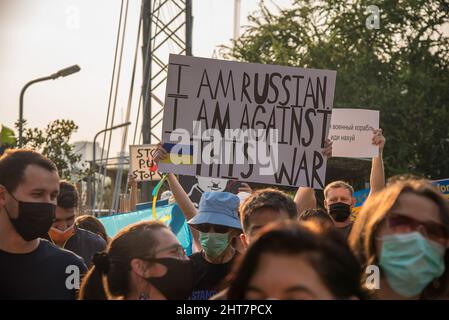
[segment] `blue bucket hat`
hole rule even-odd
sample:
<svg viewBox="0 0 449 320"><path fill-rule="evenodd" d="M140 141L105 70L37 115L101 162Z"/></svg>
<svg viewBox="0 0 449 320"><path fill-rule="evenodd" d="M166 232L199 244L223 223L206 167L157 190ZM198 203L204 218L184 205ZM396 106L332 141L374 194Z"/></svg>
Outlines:
<svg viewBox="0 0 449 320"><path fill-rule="evenodd" d="M205 224L211 224L225 226L238 229L242 229L238 214L238 212L240 201L236 195L228 192L204 192L201 198L197 215L188 221L188 224L192 225Z"/></svg>

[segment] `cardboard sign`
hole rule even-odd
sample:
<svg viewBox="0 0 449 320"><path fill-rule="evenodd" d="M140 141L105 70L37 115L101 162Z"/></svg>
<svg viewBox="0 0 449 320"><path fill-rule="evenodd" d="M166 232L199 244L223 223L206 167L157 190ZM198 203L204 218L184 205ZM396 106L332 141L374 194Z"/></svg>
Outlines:
<svg viewBox="0 0 449 320"><path fill-rule="evenodd" d="M130 155L131 173L136 181L143 181L160 180L161 178L157 170L157 166L153 160L153 154L156 150L156 145L130 145Z"/></svg>
<svg viewBox="0 0 449 320"><path fill-rule="evenodd" d="M373 130L379 128L379 111L359 109L333 109L332 114L331 126L329 132L329 138L333 141L332 150L332 156L354 158L370 158L378 156L378 147L372 144Z"/></svg>
<svg viewBox="0 0 449 320"><path fill-rule="evenodd" d="M324 188L326 165L326 160L321 153L327 135L333 103L336 73L335 71L224 61L176 55L170 55L162 131L162 140L171 157L159 165L159 171L164 172L255 182L276 185L307 186L319 189Z"/></svg>

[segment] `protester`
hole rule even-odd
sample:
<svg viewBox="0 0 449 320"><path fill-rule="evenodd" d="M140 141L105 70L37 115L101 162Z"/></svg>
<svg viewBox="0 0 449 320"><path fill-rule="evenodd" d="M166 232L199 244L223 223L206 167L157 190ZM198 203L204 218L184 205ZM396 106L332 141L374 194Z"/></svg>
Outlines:
<svg viewBox="0 0 449 320"><path fill-rule="evenodd" d="M108 243L110 239L109 238L106 232L105 228L98 218L94 217L95 216L84 214L86 215L81 215L75 218L75 225L79 228L90 231L91 232L98 235L107 243Z"/></svg>
<svg viewBox="0 0 449 320"><path fill-rule="evenodd" d="M81 275L86 272L86 267L81 258L71 252L60 249L47 240L41 239L48 232L55 218L56 203L59 190L59 178L57 169L53 162L36 152L23 149L17 150L7 150L0 160L0 299L75 299L77 287Z"/></svg>
<svg viewBox="0 0 449 320"><path fill-rule="evenodd" d="M360 285L361 268L357 260L350 250L345 240L339 232L333 228L326 227L315 221L302 225L294 221L278 221L263 228L247 250L232 279L227 298L231 300L254 299L312 300L345 299L363 299L367 297Z"/></svg>
<svg viewBox="0 0 449 320"><path fill-rule="evenodd" d="M449 288L449 255L447 250L449 242L449 206L447 201L431 184L424 180L398 180L379 193L367 200L361 210L352 230L349 240L350 245L364 267L373 266L380 267L380 279L378 288L371 287L375 296L380 299L437 299L447 297ZM374 284L369 281L368 285Z"/></svg>
<svg viewBox="0 0 449 320"><path fill-rule="evenodd" d="M239 236L241 232L241 227L238 215L239 198L234 194L226 192L204 192L201 198L199 206L198 214L188 221L189 225L198 230L202 251L195 253L190 256L194 266L195 287L191 297L192 300L206 300L227 286L223 281L229 272L238 253L231 244L233 239Z"/></svg>
<svg viewBox="0 0 449 320"><path fill-rule="evenodd" d="M106 247L106 243L101 236L84 229L80 228L75 225L75 217L77 213L78 203L78 193L74 185L66 181L60 181L60 191L57 199L56 218L53 224L45 238L51 241L59 247L73 252L82 257L85 263L89 267L91 264L94 253L103 251Z"/></svg>
<svg viewBox="0 0 449 320"><path fill-rule="evenodd" d="M188 260L182 247L177 239L167 226L162 223L153 221L133 224L121 230L110 242L106 251L94 256L94 266L90 269L82 283L80 293L80 300L124 299L129 300L162 300L185 299L189 297L193 288L193 274L192 263Z"/></svg>
<svg viewBox="0 0 449 320"><path fill-rule="evenodd" d="M192 202L189 196L179 182L176 176L172 173L167 173L167 179L168 183L173 196L176 202L177 207L180 209L184 216L187 221L191 219L196 215L198 210L196 205ZM237 196L241 202L247 198L252 192L251 187L246 183L241 183L238 189L238 194ZM168 154L160 142L156 147L157 151L153 160L157 164L168 157ZM192 234L193 242L193 252L197 252L201 251L201 244L199 240L199 234L196 229L191 227L190 230ZM240 249L240 244L234 238L231 242ZM202 190L202 194L204 193Z"/></svg>
<svg viewBox="0 0 449 320"><path fill-rule="evenodd" d="M344 235L347 239L351 230L353 223L351 219L351 213L356 201L353 188L347 183L343 181L335 181L326 186L324 190L324 205L335 225ZM373 157L370 178L370 192L368 198L383 188L385 183L384 178L383 151L385 144L385 139L382 133L382 129L373 130L372 144L379 147L379 153L377 157ZM317 205L314 190L306 187L299 187L295 197L295 202L299 212L309 209L317 209ZM332 153L332 143L327 139L325 147L322 151L325 156L330 157Z"/></svg>
<svg viewBox="0 0 449 320"><path fill-rule="evenodd" d="M240 216L241 224L243 228L243 232L240 236L240 240L244 248L243 253L260 230L262 228L271 222L292 220L295 221L298 217L295 203L288 195L281 191L274 189L268 188L255 191L240 205ZM226 300L227 288L210 298L212 300Z"/></svg>
<svg viewBox="0 0 449 320"><path fill-rule="evenodd" d="M294 201L288 195L281 191L274 189L268 188L255 191L252 195L243 202L240 208L240 214L241 224L243 228L243 232L240 236L242 242L246 249L251 242L252 239L260 229L269 223L280 220L296 220L298 215Z"/></svg>

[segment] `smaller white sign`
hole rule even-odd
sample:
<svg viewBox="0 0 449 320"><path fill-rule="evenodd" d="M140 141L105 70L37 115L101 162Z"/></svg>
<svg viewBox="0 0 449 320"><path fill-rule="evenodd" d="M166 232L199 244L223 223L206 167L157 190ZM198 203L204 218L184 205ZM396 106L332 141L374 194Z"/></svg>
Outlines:
<svg viewBox="0 0 449 320"><path fill-rule="evenodd" d="M338 157L359 158L370 158L378 156L379 148L371 143L374 135L373 130L379 129L379 111L362 109L340 109L334 108L332 111L331 124L329 132L329 139L333 140L332 151L332 156Z"/></svg>

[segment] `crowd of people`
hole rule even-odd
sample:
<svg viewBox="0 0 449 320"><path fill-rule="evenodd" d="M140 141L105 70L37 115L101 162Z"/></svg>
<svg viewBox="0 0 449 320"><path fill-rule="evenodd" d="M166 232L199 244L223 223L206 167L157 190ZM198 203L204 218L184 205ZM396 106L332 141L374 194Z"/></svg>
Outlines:
<svg viewBox="0 0 449 320"><path fill-rule="evenodd" d="M110 240L100 221L91 215L82 215L78 209L78 192L68 181L60 181L56 167L49 159L32 150L8 150L0 159L0 299L162 300L167 299L187 300L334 299L449 299L449 204L446 198L426 180L417 178L392 177L385 183L382 155L385 141L381 130L374 130L373 144L379 147L379 156L372 159L369 196L354 220L351 215L355 202L353 187L344 181L333 181L324 188L324 208L319 208L313 189L300 187L294 198L275 188L253 190L245 183L240 190L243 196L227 192L204 192L197 209L173 173L167 174L172 200L187 220L193 239L190 257L172 232L164 223L154 221L142 222L127 226ZM168 153L159 144L154 161L166 159ZM322 152L329 158L332 153L332 145L329 140Z"/></svg>

